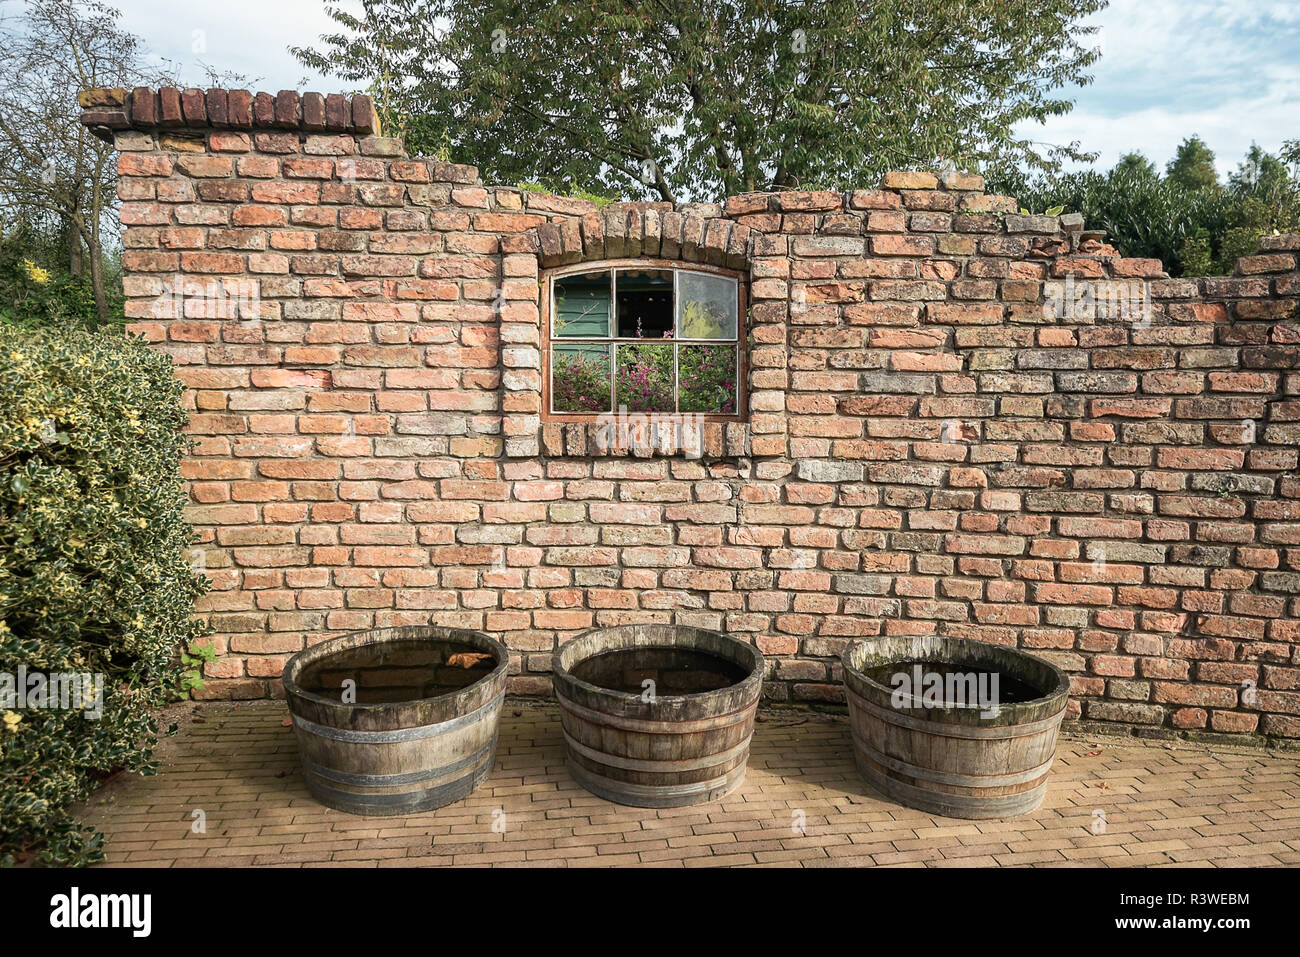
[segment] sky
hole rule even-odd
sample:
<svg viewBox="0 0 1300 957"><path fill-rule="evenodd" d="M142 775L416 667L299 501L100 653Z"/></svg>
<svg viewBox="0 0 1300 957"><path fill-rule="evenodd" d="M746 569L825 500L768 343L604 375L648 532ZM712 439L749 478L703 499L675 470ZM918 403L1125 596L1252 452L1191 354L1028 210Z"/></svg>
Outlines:
<svg viewBox="0 0 1300 957"><path fill-rule="evenodd" d="M1107 8L1087 21L1101 27L1095 42L1103 54L1092 69L1095 79L1090 85L1065 94L1077 102L1072 112L1036 129L1025 127L1019 132L1045 142L1066 143L1078 139L1085 150L1100 152L1098 165L1108 168L1125 153L1137 149L1162 168L1184 138L1197 133L1214 151L1221 176L1234 169L1253 142L1274 153L1286 139L1300 139L1300 0L1112 0Z"/></svg>
<svg viewBox="0 0 1300 957"><path fill-rule="evenodd" d="M1089 20L1101 28L1094 42L1103 51L1091 84L1059 93L1076 101L1074 111L1043 126L1027 125L1016 132L1040 142L1058 144L1079 140L1083 149L1100 153L1098 165L1106 169L1125 153L1136 149L1163 168L1181 141L1195 132L1213 148L1221 176L1233 170L1253 141L1273 152L1287 139L1300 138L1300 0L1112 0L1107 8ZM124 28L142 37L149 52L180 66L181 74L200 83L205 73L200 63L258 80L257 88L272 92L288 88L340 92L339 83L310 74L286 51L289 44L309 45L334 28L321 0L117 0Z"/></svg>

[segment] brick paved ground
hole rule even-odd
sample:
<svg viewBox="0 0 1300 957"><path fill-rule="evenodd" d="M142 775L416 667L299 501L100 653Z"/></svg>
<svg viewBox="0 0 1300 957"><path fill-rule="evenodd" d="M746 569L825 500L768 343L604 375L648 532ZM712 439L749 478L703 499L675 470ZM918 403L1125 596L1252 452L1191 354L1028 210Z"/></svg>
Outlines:
<svg viewBox="0 0 1300 957"><path fill-rule="evenodd" d="M619 807L592 796L574 784L565 771L557 708L549 703L509 701L503 715L495 771L469 799L433 812L392 819L359 818L320 807L309 798L299 772L293 735L280 703L182 705L173 710L182 729L159 748L163 769L155 778L122 778L99 791L83 814L106 833L109 864L168 866L240 865L347 866L532 865L716 865L1093 866L1272 866L1300 863L1300 765L1295 754L1252 749L1142 743L1126 738L1062 738L1044 806L1031 815L1009 821L971 822L935 817L888 802L862 784L852 764L847 725L842 718L774 712L757 726L745 785L723 802L701 807L659 811ZM206 813L206 834L190 831L195 808ZM1092 834L1093 811L1105 812L1104 833ZM806 835L791 828L797 810L804 813ZM505 833L493 832L494 814L505 813Z"/></svg>

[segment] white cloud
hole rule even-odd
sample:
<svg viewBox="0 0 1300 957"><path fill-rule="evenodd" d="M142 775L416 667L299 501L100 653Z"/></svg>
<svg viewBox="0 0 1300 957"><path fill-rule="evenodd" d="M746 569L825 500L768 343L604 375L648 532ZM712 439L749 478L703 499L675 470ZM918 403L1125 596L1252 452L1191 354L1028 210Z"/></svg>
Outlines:
<svg viewBox="0 0 1300 957"><path fill-rule="evenodd" d="M259 90L298 89L305 77L312 88L325 92L343 91L343 81L324 79L303 68L287 50L290 45L316 46L320 34L337 30L337 25L326 15L322 0L220 0L216 3L193 0L117 0L114 4L123 14L118 24L124 29L142 38L145 47L155 62L165 59L179 65L181 74L189 82L204 83L203 62L220 73L234 72L247 76ZM347 8L355 4L344 2L337 5Z"/></svg>
<svg viewBox="0 0 1300 957"><path fill-rule="evenodd" d="M1095 82L1071 95L1078 103L1073 113L1052 119L1042 127L1028 123L1017 131L1038 141L1063 144L1077 139L1085 150L1100 152L1098 164L1106 169L1125 153L1137 149L1162 167L1185 137L1198 133L1214 151L1221 175L1233 170L1253 141L1273 151L1285 140L1300 137L1300 71L1294 54L1300 46L1300 2L1244 3L1233 0L1114 0L1090 21L1100 26L1101 59L1094 67Z"/></svg>
<svg viewBox="0 0 1300 957"><path fill-rule="evenodd" d="M1196 109L1177 109L1155 106L1125 112L1113 113L1078 108L1067 116L1053 118L1042 127L1026 127L1021 131L1042 142L1065 143L1078 140L1086 150L1099 152L1098 167L1108 168L1129 151L1140 151L1162 168L1183 140L1196 133L1214 150L1221 177L1232 171L1253 142L1275 153L1284 140L1300 138L1300 85L1293 79L1273 84L1264 96L1232 100Z"/></svg>

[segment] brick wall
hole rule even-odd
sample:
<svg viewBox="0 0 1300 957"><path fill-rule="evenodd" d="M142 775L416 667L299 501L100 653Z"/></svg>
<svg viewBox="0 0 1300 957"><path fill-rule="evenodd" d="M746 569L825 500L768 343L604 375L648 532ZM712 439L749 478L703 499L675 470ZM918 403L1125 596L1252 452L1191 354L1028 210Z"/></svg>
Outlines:
<svg viewBox="0 0 1300 957"><path fill-rule="evenodd" d="M1019 646L1054 660L1072 675L1071 718L1145 726L1300 738L1300 411L1299 236L1267 237L1231 278L1168 280L1157 261L1122 258L1075 217L1024 216L974 176L892 173L874 190L745 194L718 205L610 204L482 185L475 168L406 157L399 141L378 136L367 98L136 89L83 94L86 123L119 146L127 312L135 329L171 355L188 390L196 448L184 466L211 591L202 609L215 627L220 657L208 667L207 698L276 696L284 659L308 643L354 628L428 622L487 630L512 648L512 691L546 694L552 647L590 626L666 620L720 629L755 643L770 659L766 696L774 702L840 703L838 653L855 636L936 632ZM622 257L649 257L739 269L749 278L748 422L703 426L703 458L625 449L596 427L540 420L539 279L552 266ZM1149 294L1150 314L1087 305L1086 290ZM1065 308L1044 312L1069 282Z"/></svg>

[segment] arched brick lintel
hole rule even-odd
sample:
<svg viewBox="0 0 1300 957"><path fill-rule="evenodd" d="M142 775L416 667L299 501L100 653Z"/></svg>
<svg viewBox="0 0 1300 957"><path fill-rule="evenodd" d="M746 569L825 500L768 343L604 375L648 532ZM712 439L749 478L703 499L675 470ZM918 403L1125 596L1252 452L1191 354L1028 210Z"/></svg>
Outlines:
<svg viewBox="0 0 1300 957"><path fill-rule="evenodd" d="M576 217L547 223L528 230L522 237L524 242L536 249L540 267L550 268L584 262L633 257L657 258L748 271L757 231L726 216L719 205L687 204L676 206L667 203L621 202L609 204Z"/></svg>

